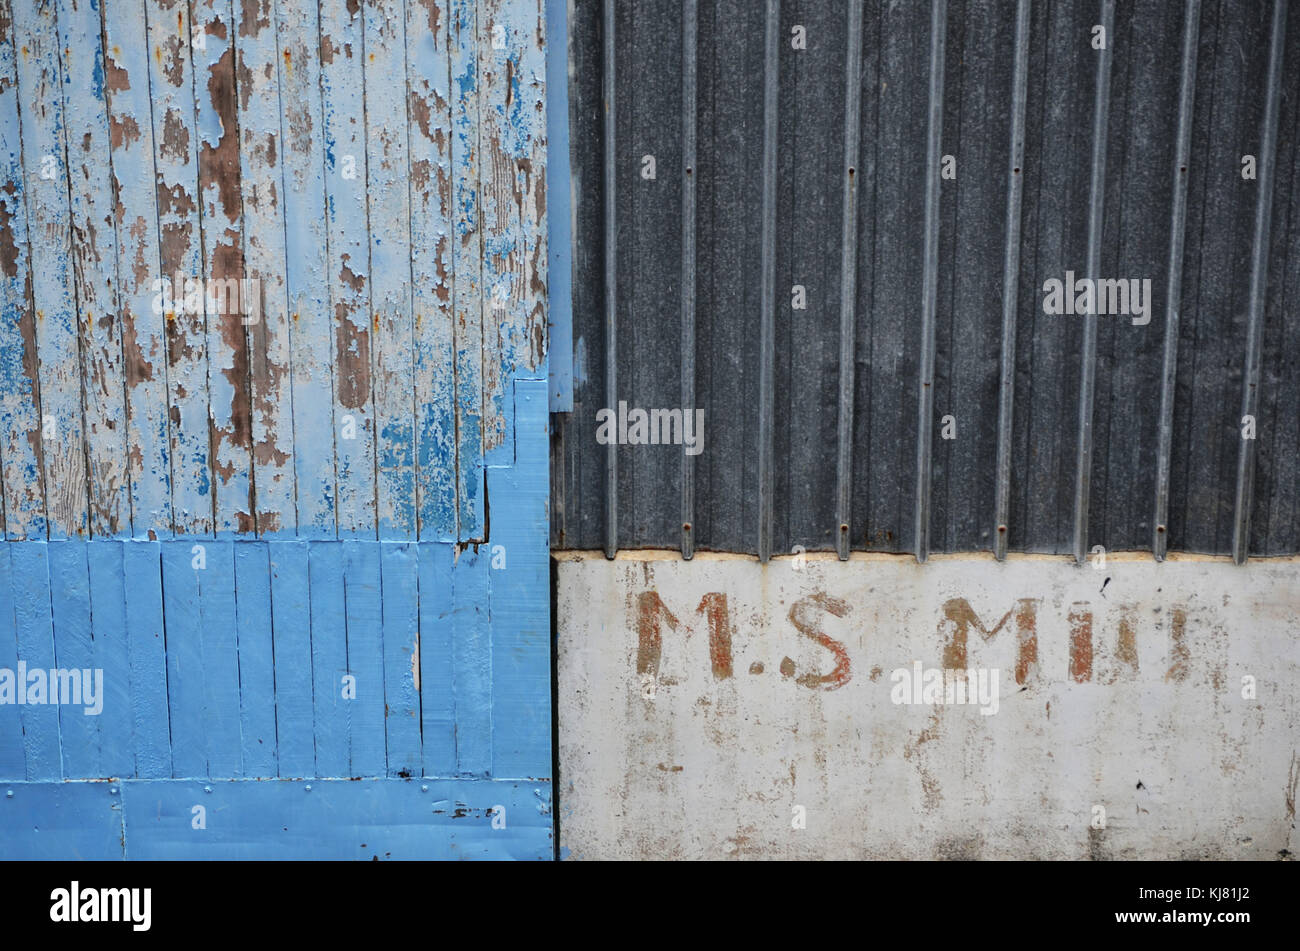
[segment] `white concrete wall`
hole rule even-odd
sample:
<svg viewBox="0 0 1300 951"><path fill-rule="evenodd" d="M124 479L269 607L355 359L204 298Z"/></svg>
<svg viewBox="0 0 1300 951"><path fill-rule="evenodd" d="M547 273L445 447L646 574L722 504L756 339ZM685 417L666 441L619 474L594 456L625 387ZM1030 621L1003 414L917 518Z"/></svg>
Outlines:
<svg viewBox="0 0 1300 951"><path fill-rule="evenodd" d="M599 555L566 553L558 564L559 793L561 845L572 858L1277 858L1300 849L1294 825L1300 770L1300 562L1258 560L1241 569L1225 561L1181 558L1157 565L1147 556L1112 556L1101 570L1057 558L938 557L925 566L893 556L783 558L763 568L753 558L700 554L690 563L668 553L629 553L612 562ZM919 662L926 668L969 666L999 670L998 712L984 715L976 705L894 703L891 673ZM1254 677L1254 699L1242 697L1245 677Z"/></svg>

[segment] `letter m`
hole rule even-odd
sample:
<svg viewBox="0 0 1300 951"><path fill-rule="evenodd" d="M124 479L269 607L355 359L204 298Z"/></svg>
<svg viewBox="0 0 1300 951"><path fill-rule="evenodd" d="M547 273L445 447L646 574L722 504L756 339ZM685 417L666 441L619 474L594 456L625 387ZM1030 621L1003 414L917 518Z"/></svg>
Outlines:
<svg viewBox="0 0 1300 951"><path fill-rule="evenodd" d="M972 627L989 641L1012 619L1018 633L1018 650L1015 677L1017 684L1024 684L1037 670L1038 650L1036 628L1036 607L1038 599L1018 599L1013 607L990 629L985 626L965 598L954 598L945 602L939 628L944 640L943 667L949 669L966 669L968 632Z"/></svg>
<svg viewBox="0 0 1300 951"><path fill-rule="evenodd" d="M1130 315L1129 283L1127 279L1102 279L1097 282L1097 303L1102 313L1113 315Z"/></svg>
<svg viewBox="0 0 1300 951"><path fill-rule="evenodd" d="M131 920L133 904L130 889L126 888L113 889L109 888L100 889L101 895L101 921L122 921ZM112 909L110 918L110 908Z"/></svg>

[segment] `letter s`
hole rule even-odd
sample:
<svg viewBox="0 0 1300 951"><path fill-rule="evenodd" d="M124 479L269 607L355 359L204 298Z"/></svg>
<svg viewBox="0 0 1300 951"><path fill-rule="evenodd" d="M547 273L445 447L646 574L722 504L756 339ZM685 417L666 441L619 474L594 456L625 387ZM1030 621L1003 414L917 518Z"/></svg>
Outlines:
<svg viewBox="0 0 1300 951"><path fill-rule="evenodd" d="M813 689L834 690L848 682L851 676L850 660L843 644L825 634L814 624L803 619L803 609L814 604L837 617L844 617L851 607L843 600L818 592L801 599L791 606L789 619L802 635L811 639L831 652L836 657L836 665L829 674L821 675L810 672L797 677L795 682ZM792 662L782 664L783 669L792 666Z"/></svg>

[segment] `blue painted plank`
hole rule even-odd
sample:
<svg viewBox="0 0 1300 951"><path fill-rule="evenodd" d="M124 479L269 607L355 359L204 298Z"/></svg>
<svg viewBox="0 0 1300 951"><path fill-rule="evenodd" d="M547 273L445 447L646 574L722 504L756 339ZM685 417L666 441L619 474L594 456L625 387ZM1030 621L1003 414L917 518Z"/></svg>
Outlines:
<svg viewBox="0 0 1300 951"><path fill-rule="evenodd" d="M546 0L546 72L547 158L545 179L547 207L547 290L549 410L555 412L573 412L573 359L571 181L569 126L567 0Z"/></svg>
<svg viewBox="0 0 1300 951"><path fill-rule="evenodd" d="M420 652L419 617L419 546L413 543L381 542L382 615L387 764L388 776L419 776L422 770L419 678Z"/></svg>
<svg viewBox="0 0 1300 951"><path fill-rule="evenodd" d="M255 527L260 536L296 531L294 449L295 438L291 402L291 334L285 279L286 251L286 222L283 209L284 179L280 156L283 150L277 46L271 0L232 4L238 69L239 186L242 211L244 273L257 300L243 309L248 342L248 376L253 476L256 493ZM318 447L303 447L314 453Z"/></svg>
<svg viewBox="0 0 1300 951"><path fill-rule="evenodd" d="M308 548L307 542L269 542L273 643L276 739L279 775L286 777L309 777L315 775L314 722L312 673L313 667Z"/></svg>
<svg viewBox="0 0 1300 951"><path fill-rule="evenodd" d="M18 660L30 671L55 668L55 660L50 600L49 557L48 544L41 542L14 542L8 544L12 562L11 577L17 627ZM46 704L36 705L26 703L20 706L26 766L25 775L30 782L62 779L58 707Z"/></svg>
<svg viewBox="0 0 1300 951"><path fill-rule="evenodd" d="M347 541L343 543L346 610L348 671L355 679L355 699L347 701L350 711L350 776L384 776L386 761L384 650L383 640L379 543L371 541Z"/></svg>
<svg viewBox="0 0 1300 951"><path fill-rule="evenodd" d="M457 770L460 775L489 776L492 760L492 627L489 614L488 549L484 547L479 551L468 549L460 553L452 574L453 598L452 633L453 696L456 716Z"/></svg>
<svg viewBox="0 0 1300 951"><path fill-rule="evenodd" d="M414 860L480 859L550 860L554 855L550 811L550 789L547 783L389 779L351 780L195 782L130 782L122 788L126 849L132 859L275 859ZM492 828L492 809L503 805L505 828ZM194 806L203 805L206 829L194 830Z"/></svg>
<svg viewBox="0 0 1300 951"><path fill-rule="evenodd" d="M5 787L6 795L0 797L0 822L9 833L0 837L0 858L7 860L119 860L124 859L122 806L118 783L69 782L65 783L14 783Z"/></svg>
<svg viewBox="0 0 1300 951"><path fill-rule="evenodd" d="M103 670L102 710L98 717L101 768L105 775L113 777L135 776L130 655L128 640L126 582L124 559L124 542L117 540L98 540L88 543L86 558L89 575L90 600L95 666ZM165 697L165 679L142 685L142 689ZM153 577L157 578L157 566L155 561Z"/></svg>
<svg viewBox="0 0 1300 951"><path fill-rule="evenodd" d="M275 10L276 32L281 50L278 65L283 111L283 144L280 157L284 179L283 203L285 219L294 226L286 229L286 289L291 313L293 434L298 536L315 540L336 537L335 429L332 355L334 347L335 327L328 258L321 103L320 47L316 5L278 3Z"/></svg>
<svg viewBox="0 0 1300 951"><path fill-rule="evenodd" d="M491 584L493 775L497 777L545 777L551 774L550 580L547 523L548 490L547 385L544 380L517 380L514 386L517 428L517 454L515 467L487 470L494 513L489 578Z"/></svg>
<svg viewBox="0 0 1300 951"><path fill-rule="evenodd" d="M267 542L243 541L234 545L239 687L240 703L240 727L243 775L254 777L272 777L278 775L276 756L276 698L272 622L270 569Z"/></svg>
<svg viewBox="0 0 1300 951"><path fill-rule="evenodd" d="M309 548L310 609L316 776L341 777L350 775L349 737L352 702L342 700L343 678L348 675L342 544L337 542L313 542Z"/></svg>
<svg viewBox="0 0 1300 951"><path fill-rule="evenodd" d="M173 688L169 681L169 656L164 608L162 543L133 541L123 545L122 560L125 595L125 618L130 670L130 698L135 767L134 775L141 778L163 778L173 775L171 740L170 700ZM179 619L173 617L168 620L176 628L172 636L180 639Z"/></svg>
<svg viewBox="0 0 1300 951"><path fill-rule="evenodd" d="M342 4L322 4L320 10L320 49L329 261L326 273L332 294L335 404L334 409L337 486L336 506L339 537L376 537L375 431L372 384L373 374L370 297L371 287L366 196L367 175L362 72L363 24Z"/></svg>
<svg viewBox="0 0 1300 951"><path fill-rule="evenodd" d="M166 376L169 394L173 528L178 535L210 534L213 527L213 499L209 423L208 358L203 295L196 284L203 276L199 213L198 133L195 127L195 80L189 48L193 38L188 6L167 0L147 0L148 75L155 163L160 272L155 278L153 306L161 307L167 331Z"/></svg>
<svg viewBox="0 0 1300 951"><path fill-rule="evenodd" d="M366 148L368 219L383 225L370 229L369 243L374 364L374 410L376 427L378 536L382 539L411 539L417 536L415 484L415 440L413 411L414 363L412 307L411 217L407 101L405 94L405 19L402 0L372 0L364 5Z"/></svg>
<svg viewBox="0 0 1300 951"><path fill-rule="evenodd" d="M86 543L78 540L49 543L50 599L54 637L55 668L59 668L58 683L52 676L48 685L50 703L58 703L63 776L72 779L97 778L106 775L100 764L99 716L86 715L87 709L74 694L81 692L84 686L81 682L87 670L93 675L95 663L91 624L89 576ZM60 688L66 676L67 692Z"/></svg>
<svg viewBox="0 0 1300 951"><path fill-rule="evenodd" d="M452 622L454 545L429 543L420 545L419 564L419 623L421 686L420 685L424 775L448 777L456 773L456 710L453 692L453 626Z"/></svg>
<svg viewBox="0 0 1300 951"><path fill-rule="evenodd" d="M131 517L128 493L125 393L122 386L123 356L117 287L117 261L114 200L109 163L110 138L107 114L101 16L98 3L57 0L55 5L62 59L63 103L68 151L72 266L81 352L81 390L89 489L89 532L95 536L131 534Z"/></svg>
<svg viewBox="0 0 1300 951"><path fill-rule="evenodd" d="M0 22L11 27L0 39L0 248L13 249L0 259L0 377L0 468L3 474L3 505L6 539L46 538L43 466L39 457L41 427L36 405L37 356L36 347L36 315L32 300L32 276L19 121L20 90L17 85L15 54L18 45L13 31L12 0L0 0Z"/></svg>
<svg viewBox="0 0 1300 951"><path fill-rule="evenodd" d="M202 543L206 549L206 568L197 572L200 602L203 684L204 731L207 744L207 775L216 778L238 777L244 775L241 752L241 700L235 588L234 543L230 541L210 540Z"/></svg>
<svg viewBox="0 0 1300 951"><path fill-rule="evenodd" d="M200 592L200 574L206 570L207 546L190 540L161 543L163 609L171 749L172 775L177 778L208 776L208 748L204 706L205 683Z"/></svg>
<svg viewBox="0 0 1300 951"><path fill-rule="evenodd" d="M447 1L443 0L411 0L406 9L406 82L412 120L409 126L411 179L411 281L413 297L415 353L415 416L418 480L416 484L420 541L452 541L456 540L457 493L453 319L453 208L450 127L451 120Z"/></svg>
<svg viewBox="0 0 1300 951"><path fill-rule="evenodd" d="M214 503L214 530L218 535L254 531L249 390L250 350L244 318L231 303L228 282L244 279L241 237L244 229L239 170L239 147L232 10L229 0L190 2L192 39L190 49L193 70L202 276L208 283L204 299Z"/></svg>
<svg viewBox="0 0 1300 951"><path fill-rule="evenodd" d="M12 695L6 696L0 706L0 780L22 780L25 776L25 760L20 709L16 703L17 684L15 679ZM18 656L17 624L12 584L11 545L0 545L0 670L8 671L10 676L16 678Z"/></svg>
<svg viewBox="0 0 1300 951"><path fill-rule="evenodd" d="M511 382L517 374L536 372L544 360L546 325L545 316L547 263L545 170L546 164L544 18L542 0L478 0L476 37L479 170L477 195L481 248L482 283L483 443L487 466L513 464L514 403Z"/></svg>
<svg viewBox="0 0 1300 951"><path fill-rule="evenodd" d="M449 0L449 46L451 55L452 101L451 149L454 217L453 248L453 315L456 379L458 541L481 539L484 535L483 413L484 387L483 370L484 298L479 209L479 119L476 3L472 0Z"/></svg>
<svg viewBox="0 0 1300 951"><path fill-rule="evenodd" d="M127 415L124 428L128 445L127 466L134 538L169 538L172 530L170 433L166 318L161 307L154 308L154 281L159 275L158 205L155 182L154 150L155 146L149 78L150 45L140 41L145 15L144 0L119 0L103 7L106 85L110 128L110 154L118 207L115 215L118 291L124 360Z"/></svg>
<svg viewBox="0 0 1300 951"><path fill-rule="evenodd" d="M48 528L51 539L84 536L88 527L88 504L82 419L81 368L70 249L71 238L61 69L54 3L18 3L13 6L13 30L27 52L16 62L21 105L20 120L25 190L32 261L40 264L31 268L33 301L36 313L36 341L40 367L41 449L47 493Z"/></svg>

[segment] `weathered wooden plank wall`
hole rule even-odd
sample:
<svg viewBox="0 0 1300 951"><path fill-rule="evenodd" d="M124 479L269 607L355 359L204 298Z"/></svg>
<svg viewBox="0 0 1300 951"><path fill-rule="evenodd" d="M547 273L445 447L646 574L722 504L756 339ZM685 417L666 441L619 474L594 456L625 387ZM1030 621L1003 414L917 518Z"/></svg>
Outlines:
<svg viewBox="0 0 1300 951"><path fill-rule="evenodd" d="M551 855L546 328L546 27L542 0L0 0L0 471L5 539L0 558L0 684L0 780L13 786L6 826L34 831L0 838L0 855L350 855ZM26 666L103 671L102 713L88 717L75 705L14 704L3 675ZM303 783L205 786L214 780L358 778L393 784L359 793L325 781L321 838L295 819ZM197 802L218 834L195 838L190 813Z"/></svg>
<svg viewBox="0 0 1300 951"><path fill-rule="evenodd" d="M9 538L227 536L468 540L485 537L484 455L502 446L511 423L510 378L539 371L544 355L545 227L543 18L538 5L482 0L392 0L319 5L302 2L7 0L0 5L3 135L4 389L5 530Z"/></svg>

